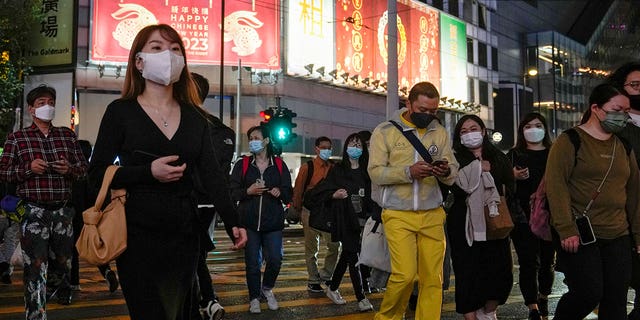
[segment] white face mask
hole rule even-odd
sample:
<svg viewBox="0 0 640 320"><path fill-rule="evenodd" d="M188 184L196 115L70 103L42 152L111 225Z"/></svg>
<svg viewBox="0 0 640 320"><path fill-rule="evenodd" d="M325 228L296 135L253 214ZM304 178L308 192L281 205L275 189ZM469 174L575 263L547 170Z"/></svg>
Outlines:
<svg viewBox="0 0 640 320"><path fill-rule="evenodd" d="M640 115L629 112L630 113L628 113L632 121L629 122L635 125L635 126L640 127Z"/></svg>
<svg viewBox="0 0 640 320"><path fill-rule="evenodd" d="M140 52L136 55L143 60L144 64L142 72L142 77L146 79L166 86L176 82L180 79L180 76L185 65L184 62L184 57L167 50L157 53L148 53Z"/></svg>
<svg viewBox="0 0 640 320"><path fill-rule="evenodd" d="M54 119L55 115L55 107L52 106L47 104L37 108L35 108L35 117L43 121L48 122L52 121Z"/></svg>
<svg viewBox="0 0 640 320"><path fill-rule="evenodd" d="M545 135L545 130L541 128L531 128L524 130L523 133L525 140L530 143L538 143L544 139Z"/></svg>
<svg viewBox="0 0 640 320"><path fill-rule="evenodd" d="M483 141L483 137L482 132L477 131L473 131L473 132L466 133L460 136L462 145L466 147L471 149L480 147L482 145Z"/></svg>

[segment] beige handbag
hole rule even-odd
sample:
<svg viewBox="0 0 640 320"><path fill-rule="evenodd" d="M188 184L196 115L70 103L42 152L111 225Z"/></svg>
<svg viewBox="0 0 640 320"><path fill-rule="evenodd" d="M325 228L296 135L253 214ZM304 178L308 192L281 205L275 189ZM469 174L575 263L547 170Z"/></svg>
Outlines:
<svg viewBox="0 0 640 320"><path fill-rule="evenodd" d="M505 188L503 184L503 195L500 196L500 202L498 205L498 209L499 215L494 217L490 217L489 210L487 206L484 207L485 214L486 228L486 236L487 240L494 240L507 238L514 227L510 212L507 204Z"/></svg>
<svg viewBox="0 0 640 320"><path fill-rule="evenodd" d="M106 170L102 184L94 206L84 211L83 216L84 225L76 243L76 247L79 253L79 257L94 265L100 265L105 264L117 258L127 248L127 234L125 210L126 190L124 189L111 190L111 201L102 211L101 209L111 182L115 173L119 167L111 164Z"/></svg>

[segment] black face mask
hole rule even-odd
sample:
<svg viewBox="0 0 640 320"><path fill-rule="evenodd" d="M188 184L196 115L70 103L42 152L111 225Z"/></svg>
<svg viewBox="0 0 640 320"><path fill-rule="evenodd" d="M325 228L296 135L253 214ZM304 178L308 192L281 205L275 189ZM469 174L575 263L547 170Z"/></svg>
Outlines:
<svg viewBox="0 0 640 320"><path fill-rule="evenodd" d="M426 113L420 113L414 112L410 114L410 119L413 124L418 128L422 129L427 127L436 117L433 115Z"/></svg>
<svg viewBox="0 0 640 320"><path fill-rule="evenodd" d="M640 95L629 95L628 97L630 101L630 106L632 109L640 111Z"/></svg>

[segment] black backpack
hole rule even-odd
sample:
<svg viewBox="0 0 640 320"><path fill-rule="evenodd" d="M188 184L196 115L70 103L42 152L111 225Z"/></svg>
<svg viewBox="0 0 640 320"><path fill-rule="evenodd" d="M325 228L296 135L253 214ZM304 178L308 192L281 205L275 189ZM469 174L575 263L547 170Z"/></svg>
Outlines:
<svg viewBox="0 0 640 320"><path fill-rule="evenodd" d="M235 131L226 125L218 118L208 113L207 118L209 125L212 141L216 154L217 159L224 172L228 175L230 172L235 149Z"/></svg>

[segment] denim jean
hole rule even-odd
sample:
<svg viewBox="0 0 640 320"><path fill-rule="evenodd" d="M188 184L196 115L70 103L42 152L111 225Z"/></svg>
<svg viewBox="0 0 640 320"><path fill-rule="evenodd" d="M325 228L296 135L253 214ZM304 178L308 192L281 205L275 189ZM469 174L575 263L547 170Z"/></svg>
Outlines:
<svg viewBox="0 0 640 320"><path fill-rule="evenodd" d="M585 245L580 245L576 253L570 253L558 248L558 264L564 274L569 291L563 295L558 304L554 316L554 320L577 319L582 319L590 313L599 304L599 319L606 320L626 319L627 291L631 275L631 249L630 236L626 235L615 239L597 239L596 243ZM555 244L559 246L559 241L556 237Z"/></svg>
<svg viewBox="0 0 640 320"><path fill-rule="evenodd" d="M249 291L250 300L261 297L261 288L270 289L274 288L276 280L279 274L281 268L283 256L283 235L282 230L267 232L263 232L247 229L247 234L248 240L245 249L246 279ZM263 254L267 264L261 280L261 269L263 258Z"/></svg>

